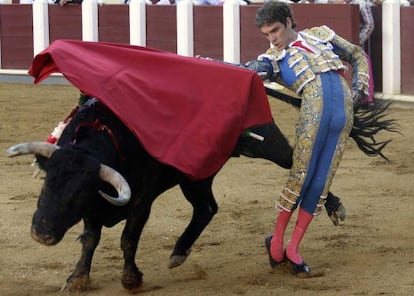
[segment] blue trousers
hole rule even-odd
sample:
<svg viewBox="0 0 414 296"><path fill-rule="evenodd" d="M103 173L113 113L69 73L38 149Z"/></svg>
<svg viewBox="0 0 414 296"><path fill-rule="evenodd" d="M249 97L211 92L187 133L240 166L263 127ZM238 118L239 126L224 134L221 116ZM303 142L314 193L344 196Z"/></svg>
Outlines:
<svg viewBox="0 0 414 296"><path fill-rule="evenodd" d="M346 81L339 73L335 72L320 73L316 78L303 88L300 116L296 131L296 141L293 154L293 163L288 180L279 200L279 206L287 210L293 211L299 206L309 213L316 214L320 212L344 151L353 123L353 111L351 93Z"/></svg>

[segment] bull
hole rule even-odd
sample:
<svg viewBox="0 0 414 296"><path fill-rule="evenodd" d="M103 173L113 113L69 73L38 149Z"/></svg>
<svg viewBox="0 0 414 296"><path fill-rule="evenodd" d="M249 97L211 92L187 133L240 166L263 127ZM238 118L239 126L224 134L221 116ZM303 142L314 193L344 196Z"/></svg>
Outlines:
<svg viewBox="0 0 414 296"><path fill-rule="evenodd" d="M112 227L121 221L127 220L120 239L124 262L121 283L126 290L134 290L142 286L143 276L135 261L135 257L139 241L144 225L149 217L152 203L163 192L179 184L185 197L193 208L193 215L188 225L176 242L170 258L169 268L181 265L189 254L192 246L216 213L218 209L212 190L214 175L202 180L193 180L175 168L159 162L147 152L129 129L108 109L96 99L91 98L79 106L56 145L44 142L23 143L11 147L6 151L10 157L27 154L35 154L40 167L46 172L44 182L32 220L31 235L34 240L42 244L50 246L59 243L68 229L83 220L84 228L80 237L81 247L81 255L72 274L67 279L65 289L69 291L78 291L87 289L92 260L95 250L99 243L103 226ZM267 159L288 170L292 164L292 149L287 140L275 123L250 128L251 131L265 137L263 143L241 134L232 156L244 155L250 157ZM344 218L345 213L339 199L330 192L326 205L328 213L334 222ZM382 126L374 123L374 130L367 131L369 135L383 129L388 129L392 122L387 122ZM384 144L377 149L372 147L366 154L380 154ZM362 128L354 134L360 135L368 130ZM370 119L371 123L377 121L378 118Z"/></svg>

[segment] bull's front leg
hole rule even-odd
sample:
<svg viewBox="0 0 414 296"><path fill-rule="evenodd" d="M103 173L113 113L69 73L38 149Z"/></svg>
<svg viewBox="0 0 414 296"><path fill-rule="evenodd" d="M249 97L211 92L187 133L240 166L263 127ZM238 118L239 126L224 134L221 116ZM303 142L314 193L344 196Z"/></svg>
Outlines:
<svg viewBox="0 0 414 296"><path fill-rule="evenodd" d="M328 192L327 201L326 199L325 207L328 215L331 219L333 223L335 226L339 225L339 221L344 221L346 217L346 210L341 201L339 197L335 196L332 192Z"/></svg>
<svg viewBox="0 0 414 296"><path fill-rule="evenodd" d="M87 290L90 282L89 275L91 267L92 260L94 252L100 241L102 225L98 225L86 220L84 223L84 231L79 238L82 245L81 256L77 263L75 268L72 274L68 278L65 285L62 290L69 293L75 293Z"/></svg>
<svg viewBox="0 0 414 296"><path fill-rule="evenodd" d="M124 267L121 281L124 288L130 291L133 291L141 287L143 280L143 273L140 271L135 262L135 258L138 246L139 239L141 235L144 226L149 216L151 207L151 203L139 203L135 208L135 210L132 209L129 215L124 228L121 239L121 247L124 257Z"/></svg>
<svg viewBox="0 0 414 296"><path fill-rule="evenodd" d="M183 264L190 252L193 244L203 231L217 212L218 208L212 191L212 185L213 177L198 181L190 181L180 184L181 189L187 199L193 207L193 215L191 221L177 241L173 251L171 255L168 267L173 268Z"/></svg>

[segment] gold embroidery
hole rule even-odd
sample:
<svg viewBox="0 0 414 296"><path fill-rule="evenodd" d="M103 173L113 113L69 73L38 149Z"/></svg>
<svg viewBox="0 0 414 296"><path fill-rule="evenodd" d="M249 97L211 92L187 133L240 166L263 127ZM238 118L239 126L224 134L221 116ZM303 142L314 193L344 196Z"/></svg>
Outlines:
<svg viewBox="0 0 414 296"><path fill-rule="evenodd" d="M272 63L277 66L278 72L286 70L286 79L291 79L290 89L300 94L302 98L302 105L300 111L300 120L296 126L295 141L295 147L292 158L293 162L286 187L282 191L277 201L277 208L291 211L298 206L299 196L308 173L313 148L321 122L323 106L323 93L321 77L317 74L331 71L346 70L341 58L349 62L353 59L358 59L358 63L352 66L357 68L354 73L355 82L359 89L366 90L368 85L368 74L366 60L362 57L363 51L359 52L357 47L342 39L326 26L303 31L301 35L305 40L316 52L309 52L295 48L290 48L281 51L274 48L269 49L267 54L275 54ZM341 133L327 177L322 194L314 210L315 215L319 215L326 200L326 196L346 145L353 123L351 92L345 79L341 79L345 100L346 123ZM283 63L279 62L284 59L289 59ZM290 67L287 69L278 67ZM292 77L288 76L292 73Z"/></svg>
<svg viewBox="0 0 414 296"><path fill-rule="evenodd" d="M352 65L358 69L353 68L356 78L353 87L362 90L367 93L368 89L368 64L363 52L358 50L356 46L350 43L344 39L338 36L328 26L321 26L308 29L298 32L301 36L310 46L314 48L316 52L309 52L293 47L282 50L280 50L275 47L269 48L266 53L267 56L272 56L271 60L276 73L280 73L279 62L288 56L288 65L293 71L297 79L290 88L294 91L300 94L305 84L313 80L318 73L341 70L347 70L341 59L350 61L350 55L353 54L353 60L358 60L357 65ZM276 77L276 81L283 83L280 79L280 77ZM334 46L339 52L333 52Z"/></svg>

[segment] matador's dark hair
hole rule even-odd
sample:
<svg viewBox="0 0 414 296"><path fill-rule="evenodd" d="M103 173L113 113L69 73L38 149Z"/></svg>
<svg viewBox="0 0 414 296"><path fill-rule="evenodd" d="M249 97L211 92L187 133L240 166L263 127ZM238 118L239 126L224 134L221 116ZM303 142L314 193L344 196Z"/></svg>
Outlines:
<svg viewBox="0 0 414 296"><path fill-rule="evenodd" d="M262 6L256 13L256 27L260 28L265 25L271 24L276 22L280 22L286 26L287 24L287 19L290 18L292 22L292 28L296 28L296 23L293 18L293 14L291 8L287 3L275 1L269 1Z"/></svg>

